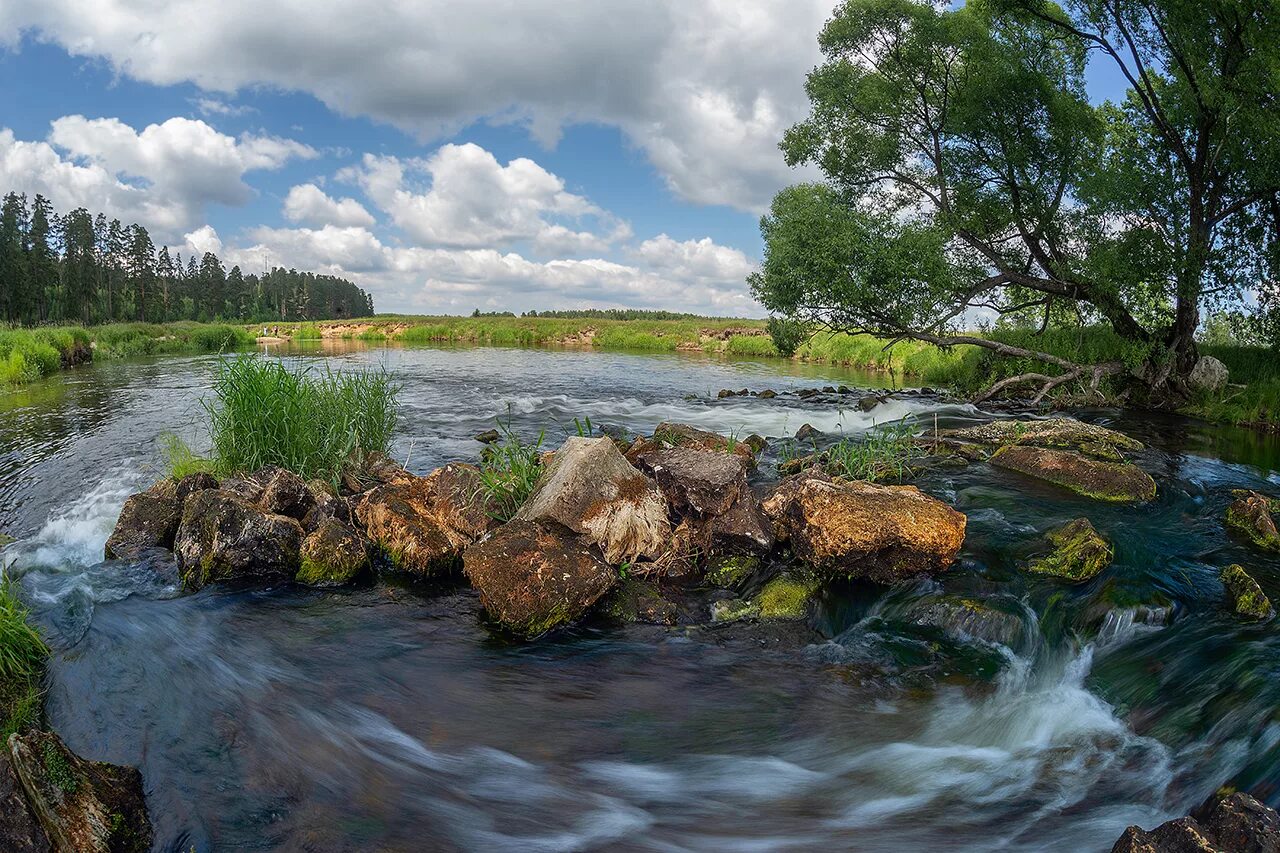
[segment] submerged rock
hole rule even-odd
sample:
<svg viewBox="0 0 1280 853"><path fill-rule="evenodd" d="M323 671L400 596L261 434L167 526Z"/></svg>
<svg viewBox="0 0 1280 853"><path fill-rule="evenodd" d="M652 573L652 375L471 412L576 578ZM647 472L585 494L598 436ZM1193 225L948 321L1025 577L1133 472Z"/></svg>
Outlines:
<svg viewBox="0 0 1280 853"><path fill-rule="evenodd" d="M677 605L663 595L657 583L634 578L630 578L623 581L610 595L604 609L608 615L621 621L658 625L676 625L678 613Z"/></svg>
<svg viewBox="0 0 1280 853"><path fill-rule="evenodd" d="M1138 451L1144 448L1142 443L1117 431L1065 417L1056 417L1042 420L998 420L968 428L945 431L944 436L964 441L996 446L1017 445L1076 450L1092 455L1096 453L1108 458L1114 458L1114 451Z"/></svg>
<svg viewBox="0 0 1280 853"><path fill-rule="evenodd" d="M332 518L323 521L316 529L303 540L300 551L300 568L295 578L298 582L315 586L340 586L353 580L370 565L368 542L345 523Z"/></svg>
<svg viewBox="0 0 1280 853"><path fill-rule="evenodd" d="M463 569L490 616L507 629L522 637L531 639L574 621L584 614L619 581L617 572L602 559L594 546L562 525L548 521L531 521L519 519L505 524L487 539L467 548L463 555Z"/></svg>
<svg viewBox="0 0 1280 853"><path fill-rule="evenodd" d="M1272 853L1280 849L1280 814L1246 794L1237 792L1221 798L1213 798L1186 817L1171 820L1149 831L1133 826L1128 827L1113 847L1111 853Z"/></svg>
<svg viewBox="0 0 1280 853"><path fill-rule="evenodd" d="M1045 535L1054 548L1053 552L1030 563L1027 570L1033 573L1047 575L1076 583L1084 582L1095 577L1113 561L1114 555L1112 547L1097 531L1087 518L1078 518L1059 528L1050 531Z"/></svg>
<svg viewBox="0 0 1280 853"><path fill-rule="evenodd" d="M73 754L54 733L34 732L26 735L12 735L8 743L9 755L31 806L57 852L65 853L146 853L151 847L152 831L145 804L141 775L136 768L86 761Z"/></svg>
<svg viewBox="0 0 1280 853"><path fill-rule="evenodd" d="M954 596L945 596L924 601L909 612L908 618L913 624L938 628L950 634L973 638L1014 648L1020 646L1027 633L1025 624L1019 615L1002 610L978 600Z"/></svg>
<svg viewBox="0 0 1280 853"><path fill-rule="evenodd" d="M52 849L47 834L29 804L24 790L6 750L0 756L0 849L9 853L48 853Z"/></svg>
<svg viewBox="0 0 1280 853"><path fill-rule="evenodd" d="M857 481L838 481L809 471L784 480L762 506L773 523L778 540L789 540L794 554L827 576L863 577L880 583L893 583L919 573L944 570L952 563L964 540L966 517L952 508L924 494L912 486L883 486Z"/></svg>
<svg viewBox="0 0 1280 853"><path fill-rule="evenodd" d="M105 557L119 559L135 559L147 550L154 548L172 548L179 523L182 507L170 488L158 493L153 490L133 495L126 500L113 530L105 545ZM173 480L161 481L172 486Z"/></svg>
<svg viewBox="0 0 1280 853"><path fill-rule="evenodd" d="M497 429L489 429L474 436L474 440L486 444L491 444L500 440L501 436Z"/></svg>
<svg viewBox="0 0 1280 853"><path fill-rule="evenodd" d="M610 439L569 437L556 453L540 477L532 493L514 518L525 521L552 521L586 537L601 548L607 561L616 565L641 558L655 561L668 551L672 532L667 506L656 484L625 459Z"/></svg>
<svg viewBox="0 0 1280 853"><path fill-rule="evenodd" d="M426 478L407 476L375 488L361 498L356 508L356 515L368 538L382 549L397 568L422 575L449 573L463 549L499 524L489 512L478 470L469 464L453 463L436 470Z"/></svg>
<svg viewBox="0 0 1280 853"><path fill-rule="evenodd" d="M1228 529L1261 549L1272 551L1280 551L1280 533L1277 529L1275 515L1280 506L1280 501L1276 501L1256 492L1241 490L1234 493L1237 498L1227 509L1225 519Z"/></svg>
<svg viewBox="0 0 1280 853"><path fill-rule="evenodd" d="M205 490L190 496L185 504L174 542L174 550L184 587L194 591L213 581L244 579L275 580L294 577L298 569L302 530L298 521L288 517L269 513L231 493L221 490Z"/></svg>
<svg viewBox="0 0 1280 853"><path fill-rule="evenodd" d="M1275 613L1268 598L1257 583L1242 566L1234 564L1223 569L1220 574L1220 578L1225 587L1233 609L1240 616L1255 620L1270 619Z"/></svg>
<svg viewBox="0 0 1280 853"><path fill-rule="evenodd" d="M1025 445L1010 445L1000 449L989 459L993 465L1037 478L1091 498L1112 502L1147 502L1156 497L1156 484L1152 477L1131 463L1099 461L1074 451L1050 449Z"/></svg>

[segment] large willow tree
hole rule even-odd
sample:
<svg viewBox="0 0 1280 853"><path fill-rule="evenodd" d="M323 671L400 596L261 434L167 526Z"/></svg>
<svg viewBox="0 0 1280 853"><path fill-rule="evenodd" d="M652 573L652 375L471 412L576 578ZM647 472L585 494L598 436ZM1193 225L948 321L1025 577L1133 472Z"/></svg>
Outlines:
<svg viewBox="0 0 1280 853"><path fill-rule="evenodd" d="M971 344L1057 368L1010 378L1001 388L1034 382L1042 391L1075 380L1094 385L1109 373L1130 375L1156 398L1178 399L1198 358L1194 336L1203 309L1217 304L1252 307L1275 291L1280 200L1280 5L1274 0L1073 0L1064 6L1033 0L970 0L959 8L910 0L845 0L819 35L825 61L807 77L811 115L788 131L781 146L790 165L816 165L827 180L784 189L762 222L766 260L751 284L756 297L775 314L828 328L943 345ZM978 318L1002 315L1106 324L1132 344L1133 359L1091 365L965 333ZM1113 68L1128 89L1121 102L1092 106L1085 92L1085 67L1092 63Z"/></svg>

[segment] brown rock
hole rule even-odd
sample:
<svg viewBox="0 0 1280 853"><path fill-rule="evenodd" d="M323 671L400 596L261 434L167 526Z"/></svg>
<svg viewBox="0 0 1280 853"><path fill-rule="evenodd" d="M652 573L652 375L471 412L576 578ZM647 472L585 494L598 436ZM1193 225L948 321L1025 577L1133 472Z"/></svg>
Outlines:
<svg viewBox="0 0 1280 853"><path fill-rule="evenodd" d="M481 483L478 470L470 465L455 463L440 468L425 478L407 476L375 488L362 497L356 508L357 518L369 539L381 547L396 565L403 570L425 575L437 574L449 571L463 549L497 525L481 492Z"/></svg>
<svg viewBox="0 0 1280 853"><path fill-rule="evenodd" d="M919 573L943 570L951 564L963 543L967 517L911 486L881 486L863 482L839 481L805 472L783 481L773 495L762 504L763 511L772 520L777 538L789 540L796 556L809 563L821 574L863 577L882 583L892 583Z"/></svg>
<svg viewBox="0 0 1280 853"><path fill-rule="evenodd" d="M653 441L673 447L689 447L720 452L732 452L743 457L750 464L754 464L754 454L750 446L740 440L735 442L722 435L685 424L670 422L663 422L654 430Z"/></svg>
<svg viewBox="0 0 1280 853"><path fill-rule="evenodd" d="M1274 811L1246 794L1234 793L1228 796L1212 798L1189 816L1169 821L1150 831L1145 831L1137 826L1130 826L1112 848L1112 853L1274 853L1280 850L1280 816Z"/></svg>
<svg viewBox="0 0 1280 853"><path fill-rule="evenodd" d="M180 504L174 496L159 496L150 491L133 495L125 501L116 524L105 546L105 557L120 559L134 559L150 548L172 548L180 516Z"/></svg>
<svg viewBox="0 0 1280 853"><path fill-rule="evenodd" d="M464 571L491 617L513 633L526 638L533 638L578 619L618 582L617 572L602 560L593 546L561 525L545 521L513 520L500 528L489 538L466 549L463 555Z"/></svg>
<svg viewBox="0 0 1280 853"><path fill-rule="evenodd" d="M1256 492L1241 490L1235 493L1237 498L1227 509L1225 519L1228 530L1263 550L1280 551L1280 537L1275 518L1278 502Z"/></svg>
<svg viewBox="0 0 1280 853"><path fill-rule="evenodd" d="M1136 451L1144 449L1142 443L1114 430L1065 417L1037 420L999 420L963 429L945 431L945 436L971 442L993 445L1005 445L1016 444L1061 449L1086 450L1110 447L1117 451Z"/></svg>
<svg viewBox="0 0 1280 853"><path fill-rule="evenodd" d="M996 452L990 460L993 465L1041 479L1091 498L1112 502L1143 502L1153 500L1156 495L1156 482L1146 473L1130 463L1097 461L1074 451L1049 449L1024 445L1009 445Z"/></svg>
<svg viewBox="0 0 1280 853"><path fill-rule="evenodd" d="M54 733L34 732L26 735L13 734L8 741L9 757L27 795L27 799L56 850L60 853L145 853L151 848L152 830L146 809L141 775L136 768L86 761L73 754Z"/></svg>
<svg viewBox="0 0 1280 853"><path fill-rule="evenodd" d="M296 519L269 513L231 493L221 490L206 490L194 494L186 500L175 540L174 549L184 587L196 590L211 582L244 579L278 580L292 577L297 571L303 531Z"/></svg>
<svg viewBox="0 0 1280 853"><path fill-rule="evenodd" d="M266 480L259 502L260 506L268 512L301 520L315 503L315 499L304 481L294 473L278 468Z"/></svg>
<svg viewBox="0 0 1280 853"><path fill-rule="evenodd" d="M11 762L7 750L0 754L0 849L9 853L48 853L51 849L48 837L28 803L25 792Z"/></svg>
<svg viewBox="0 0 1280 853"><path fill-rule="evenodd" d="M349 464L341 471L340 482L343 493L348 495L359 494L382 485L407 482L413 479L413 475L409 474L404 468L384 454L380 453L368 454L359 464Z"/></svg>
<svg viewBox="0 0 1280 853"><path fill-rule="evenodd" d="M218 488L218 481L212 474L205 472L196 472L185 476L176 483L176 498L181 506L189 495L195 492Z"/></svg>
<svg viewBox="0 0 1280 853"><path fill-rule="evenodd" d="M656 560L668 549L671 531L667 507L655 483L627 462L610 439L570 437L556 453L541 475L533 492L514 518L526 521L553 521L583 535L591 542L600 546L607 560L615 565L641 558Z"/></svg>
<svg viewBox="0 0 1280 853"><path fill-rule="evenodd" d="M653 477L665 498L672 508L683 513L691 512L703 515L719 515L728 510L747 487L747 464L740 455L684 447L658 449L641 455L639 468Z"/></svg>
<svg viewBox="0 0 1280 853"><path fill-rule="evenodd" d="M368 542L345 523L331 518L325 520L303 541L300 551L300 568L295 578L298 582L314 586L339 586L350 582L358 577L369 565Z"/></svg>

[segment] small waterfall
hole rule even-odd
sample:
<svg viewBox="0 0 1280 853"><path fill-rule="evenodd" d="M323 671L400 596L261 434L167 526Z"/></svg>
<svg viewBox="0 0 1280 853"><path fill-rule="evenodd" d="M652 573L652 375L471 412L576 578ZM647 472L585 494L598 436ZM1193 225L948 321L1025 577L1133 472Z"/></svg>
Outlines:
<svg viewBox="0 0 1280 853"><path fill-rule="evenodd" d="M1168 622L1172 612L1170 607L1151 605L1140 605L1135 607L1114 609L1106 613L1098 630L1096 642L1099 647L1114 645L1126 642L1139 634L1163 628Z"/></svg>

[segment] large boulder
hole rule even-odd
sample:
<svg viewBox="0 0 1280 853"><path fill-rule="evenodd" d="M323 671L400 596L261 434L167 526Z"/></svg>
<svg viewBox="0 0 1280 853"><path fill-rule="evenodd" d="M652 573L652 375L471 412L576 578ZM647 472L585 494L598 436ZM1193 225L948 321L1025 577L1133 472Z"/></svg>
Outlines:
<svg viewBox="0 0 1280 853"><path fill-rule="evenodd" d="M754 451L748 443L685 424L673 422L662 422L655 430L651 440L661 445L672 447L686 447L734 454L741 457L750 464L754 464Z"/></svg>
<svg viewBox="0 0 1280 853"><path fill-rule="evenodd" d="M300 551L300 567L295 578L298 582L314 586L339 586L354 580L370 563L367 541L346 524L336 519L331 518L323 521L303 540Z"/></svg>
<svg viewBox="0 0 1280 853"><path fill-rule="evenodd" d="M967 517L947 505L926 495L913 486L882 486L864 482L835 480L808 472L784 480L762 506L780 540L789 540L794 554L824 575L860 577L883 583L892 583L920 573L944 570L952 563L964 540Z"/></svg>
<svg viewBox="0 0 1280 853"><path fill-rule="evenodd" d="M487 539L467 548L463 555L463 569L489 615L508 630L524 638L534 638L579 618L619 581L618 573L602 559L596 548L583 537L554 522L516 519L502 526Z"/></svg>
<svg viewBox="0 0 1280 853"><path fill-rule="evenodd" d="M1213 393L1219 391L1225 387L1229 380L1229 370L1222 361L1212 356L1200 356L1188 377L1188 384L1194 390Z"/></svg>
<svg viewBox="0 0 1280 853"><path fill-rule="evenodd" d="M615 565L638 559L656 560L669 550L671 527L667 506L654 482L627 462L610 438L570 437L554 455L540 477L531 495L514 517L519 520L556 522L599 545L607 561Z"/></svg>
<svg viewBox="0 0 1280 853"><path fill-rule="evenodd" d="M1156 495L1156 484L1152 477L1131 463L1096 460L1076 451L1050 449L1026 445L1008 445L997 451L990 460L993 465L1042 480L1091 498L1110 502L1135 503L1153 500Z"/></svg>
<svg viewBox="0 0 1280 853"><path fill-rule="evenodd" d="M152 829L146 809L141 775L136 768L86 761L73 754L54 733L34 732L26 735L13 734L8 741L9 757L26 794L27 800L55 849L61 853L146 853L151 847Z"/></svg>
<svg viewBox="0 0 1280 853"><path fill-rule="evenodd" d="M1280 850L1280 814L1248 795L1237 792L1221 798L1212 798L1189 816L1169 821L1147 832L1135 825L1128 827L1113 847L1111 853L1273 853Z"/></svg>
<svg viewBox="0 0 1280 853"><path fill-rule="evenodd" d="M967 428L945 431L943 437L984 445L1003 446L1014 444L1048 448L1073 450L1102 458L1115 459L1119 451L1137 451L1143 449L1143 443L1116 431L1070 418L1055 417L1041 420L998 420Z"/></svg>
<svg viewBox="0 0 1280 853"><path fill-rule="evenodd" d="M1234 564L1221 570L1220 576L1233 610L1239 615L1247 619L1256 620L1270 619L1275 613L1270 601L1256 581L1243 567Z"/></svg>
<svg viewBox="0 0 1280 853"><path fill-rule="evenodd" d="M702 515L719 515L727 511L747 488L748 465L741 455L688 447L661 447L639 455L638 468L652 476L671 507L682 514L690 512Z"/></svg>
<svg viewBox="0 0 1280 853"><path fill-rule="evenodd" d="M0 849L9 853L48 853L52 849L46 833L27 801L27 797L6 750L0 754Z"/></svg>
<svg viewBox="0 0 1280 853"><path fill-rule="evenodd" d="M1078 518L1059 528L1049 531L1046 536L1053 548L1049 554L1033 561L1028 565L1028 570L1033 573L1046 575L1077 583L1089 580L1096 576L1112 562L1114 555L1111 545L1096 530L1087 518Z"/></svg>
<svg viewBox="0 0 1280 853"><path fill-rule="evenodd" d="M1237 499L1228 507L1225 518L1226 524L1229 530L1261 549L1272 551L1280 551L1280 533L1277 529L1275 514L1280 507L1280 501L1276 501L1256 492L1239 490L1234 493Z"/></svg>
<svg viewBox="0 0 1280 853"><path fill-rule="evenodd" d="M191 495L186 501L175 539L174 549L184 587L196 590L211 582L244 579L279 580L293 577L297 572L303 532L298 520L267 512L232 493L221 490L204 490Z"/></svg>
<svg viewBox="0 0 1280 853"><path fill-rule="evenodd" d="M105 545L106 558L134 559L147 550L155 548L172 549L180 518L181 506L176 497L172 480L161 481L163 488L155 488L132 496L125 501L116 524Z"/></svg>
<svg viewBox="0 0 1280 853"><path fill-rule="evenodd" d="M315 498L305 482L297 474L279 468L268 477L258 502L261 507L269 513L288 516L300 520L304 518L315 502Z"/></svg>
<svg viewBox="0 0 1280 853"><path fill-rule="evenodd" d="M399 477L366 493L356 506L356 516L369 539L379 546L398 569L426 576L443 574L452 571L462 550L497 525L483 492L479 471L473 466L453 462L437 470L427 477Z"/></svg>

